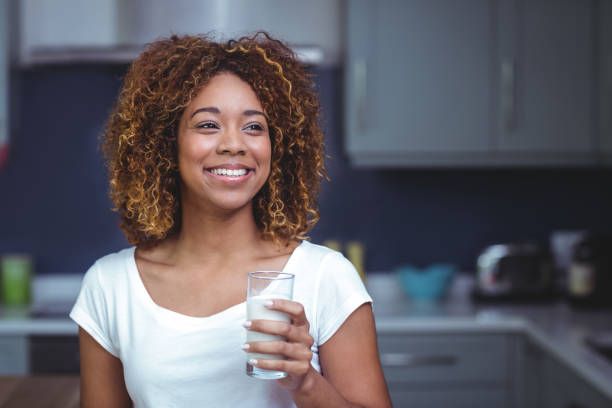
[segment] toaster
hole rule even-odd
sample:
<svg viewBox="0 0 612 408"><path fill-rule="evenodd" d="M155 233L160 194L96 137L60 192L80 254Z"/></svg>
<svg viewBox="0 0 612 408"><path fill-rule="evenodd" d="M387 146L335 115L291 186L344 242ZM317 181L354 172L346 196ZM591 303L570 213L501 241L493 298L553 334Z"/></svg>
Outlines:
<svg viewBox="0 0 612 408"><path fill-rule="evenodd" d="M536 244L530 243L511 243L509 244L497 244L485 248L478 257L477 264L476 294L486 298L498 298L536 299L550 296L554 290L554 270L551 257Z"/></svg>

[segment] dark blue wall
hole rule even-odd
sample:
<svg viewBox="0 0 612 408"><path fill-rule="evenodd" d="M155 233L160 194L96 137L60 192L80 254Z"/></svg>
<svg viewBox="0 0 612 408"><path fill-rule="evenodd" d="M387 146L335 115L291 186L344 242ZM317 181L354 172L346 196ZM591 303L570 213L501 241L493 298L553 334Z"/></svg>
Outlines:
<svg viewBox="0 0 612 408"><path fill-rule="evenodd" d="M477 252L491 242L531 239L546 244L551 230L587 228L612 231L612 169L453 170L390 170L352 169L342 151L342 81L340 69L320 69L316 71L323 106L329 159L328 168L332 181L324 185L320 199L321 221L310 234L316 243L332 237L343 242L355 239L363 242L367 249L367 268L374 271L389 270L401 263L411 262L420 265L438 261L454 262L465 270L472 269ZM0 253L19 251L35 255L38 273L81 273L97 258L127 245L118 228L116 215L110 211L105 174L97 146L97 138L116 96L125 67L101 66L64 66L60 67L42 67L18 73L14 85L15 102L11 110L14 132L9 163L0 172Z"/></svg>

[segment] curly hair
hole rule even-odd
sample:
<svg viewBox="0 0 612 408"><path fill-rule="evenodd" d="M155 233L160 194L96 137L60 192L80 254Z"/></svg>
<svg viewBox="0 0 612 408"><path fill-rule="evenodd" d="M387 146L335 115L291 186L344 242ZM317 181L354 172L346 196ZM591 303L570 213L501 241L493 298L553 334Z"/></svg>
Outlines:
<svg viewBox="0 0 612 408"><path fill-rule="evenodd" d="M280 243L296 238L303 239L320 217L316 200L321 180L325 177L323 135L319 125L320 106L311 77L289 47L264 32L259 32L251 36L217 43L206 35L173 36L152 42L129 67L117 102L107 122L101 142L110 177L110 196L121 218L120 225L131 245L150 247L179 232L181 223L180 182L177 153L177 134L180 117L191 101L213 76L222 72L233 73L250 85L261 103L268 123L272 148L270 176L253 200L254 219L263 238Z"/></svg>

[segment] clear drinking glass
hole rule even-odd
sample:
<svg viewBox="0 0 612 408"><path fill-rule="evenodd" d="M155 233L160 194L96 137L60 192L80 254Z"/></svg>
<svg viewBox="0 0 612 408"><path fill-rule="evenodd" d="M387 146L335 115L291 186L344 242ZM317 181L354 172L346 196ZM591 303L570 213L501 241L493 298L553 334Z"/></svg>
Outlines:
<svg viewBox="0 0 612 408"><path fill-rule="evenodd" d="M292 300L293 296L293 291L294 275L287 273L275 271L256 271L248 274L247 304L247 320L270 320L290 322L288 314L266 308L264 304L267 300L276 299L281 299ZM267 370L255 367L248 364L248 359L284 359L283 355L277 355L253 353L247 353L247 358L246 371L248 375L256 378L267 379L276 379L286 377L287 373L281 371ZM283 337L278 335L274 335L247 330L247 342L287 340Z"/></svg>

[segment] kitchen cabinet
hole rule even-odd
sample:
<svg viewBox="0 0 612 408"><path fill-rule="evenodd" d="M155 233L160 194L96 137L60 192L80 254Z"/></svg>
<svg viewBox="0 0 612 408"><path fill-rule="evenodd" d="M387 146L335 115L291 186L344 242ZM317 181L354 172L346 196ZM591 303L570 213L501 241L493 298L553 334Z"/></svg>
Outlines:
<svg viewBox="0 0 612 408"><path fill-rule="evenodd" d="M9 336L0 336L0 375L23 375L27 374L29 369L28 346L27 337L20 335L11 335Z"/></svg>
<svg viewBox="0 0 612 408"><path fill-rule="evenodd" d="M76 374L80 373L80 358L78 337L70 335L37 335L29 337L29 360L30 362L29 373L35 375L58 374Z"/></svg>
<svg viewBox="0 0 612 408"><path fill-rule="evenodd" d="M491 81L489 76L492 66L490 51L494 44L491 32L493 1L487 0L398 1L388 0L373 2L365 0L347 1L347 55L345 79L345 109L346 149L353 162L358 165L379 165L426 164L467 161L476 154L483 157L488 153L489 137L491 129Z"/></svg>
<svg viewBox="0 0 612 408"><path fill-rule="evenodd" d="M612 401L606 398L593 388L572 369L552 355L533 343L523 339L523 351L520 357L523 365L518 377L522 382L521 398L522 402L521 406L527 408L608 408L612 405Z"/></svg>
<svg viewBox="0 0 612 408"><path fill-rule="evenodd" d="M598 70L599 74L598 83L601 84L598 88L599 92L599 110L598 114L599 130L598 134L600 143L606 155L607 163L612 164L612 2L608 1L600 1L597 15L599 16L599 33L600 37L599 46L599 63Z"/></svg>
<svg viewBox="0 0 612 408"><path fill-rule="evenodd" d="M591 0L498 0L439 1L413 0L385 0L374 2L356 0L347 2L347 55L345 79L345 112L346 150L354 165L386 167L408 166L514 166L589 165L602 163L606 154L612 155L612 141L600 142L600 134L610 134L609 129L597 124L597 117L604 118L598 110L605 98L596 98L598 50L593 44L604 43L596 38L602 24L595 11L600 7L607 10L610 2Z"/></svg>
<svg viewBox="0 0 612 408"><path fill-rule="evenodd" d="M498 100L501 105L499 111L497 147L501 152L513 153L540 154L540 160L552 160L556 157L566 156L565 160L587 158L594 148L592 115L594 111L593 101L594 97L593 81L594 49L591 45L594 41L593 1L575 0L501 0L498 27L498 59L496 67L499 78Z"/></svg>
<svg viewBox="0 0 612 408"><path fill-rule="evenodd" d="M502 334L426 334L382 333L378 338L381 362L394 407L468 407L472 408L485 407L513 407L513 380L511 374L514 360L510 351L513 336Z"/></svg>
<svg viewBox="0 0 612 408"><path fill-rule="evenodd" d="M219 37L230 38L247 34L263 29L293 45L300 58L309 63L337 64L342 53L341 48L340 22L342 13L341 0L313 0L306 2L298 0L259 0L257 9L253 9L251 0L181 0L180 5L164 0L98 0L94 1L62 0L62 7L58 7L58 1L22 0L20 4L20 63L24 66L39 64L73 63L77 62L128 63L139 54L145 45L162 36L173 34L195 34L213 32Z"/></svg>
<svg viewBox="0 0 612 408"><path fill-rule="evenodd" d="M8 78L9 74L9 7L8 0L0 0L0 168L2 167L8 147L9 133L9 128L8 119L9 115L8 110L9 84Z"/></svg>
<svg viewBox="0 0 612 408"><path fill-rule="evenodd" d="M76 374L80 372L78 337L71 335L1 335L0 340L0 375L19 375Z"/></svg>
<svg viewBox="0 0 612 408"><path fill-rule="evenodd" d="M116 0L78 1L72 0L64 1L62 7L55 1L23 0L21 4L21 44L24 50L59 47L108 46L114 45L118 40L118 19L120 2Z"/></svg>

